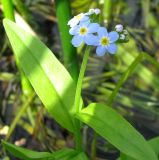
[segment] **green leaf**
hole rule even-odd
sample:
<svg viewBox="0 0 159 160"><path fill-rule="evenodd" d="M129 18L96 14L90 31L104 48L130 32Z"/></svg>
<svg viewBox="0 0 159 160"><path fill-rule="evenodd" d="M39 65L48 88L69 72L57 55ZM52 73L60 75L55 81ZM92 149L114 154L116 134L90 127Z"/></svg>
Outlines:
<svg viewBox="0 0 159 160"><path fill-rule="evenodd" d="M83 122L87 124L91 127L100 135L107 140L122 152L127 155L128 155L138 160L157 160L157 158L155 154L141 134L135 130L135 128L130 125L123 117L114 110L104 105L95 103L91 103L88 107L84 109L79 113L77 114L77 118L79 119Z"/></svg>
<svg viewBox="0 0 159 160"><path fill-rule="evenodd" d="M82 152L80 153L76 156L73 158L70 159L72 160L88 160L88 159L85 153Z"/></svg>
<svg viewBox="0 0 159 160"><path fill-rule="evenodd" d="M155 137L157 138L154 138L148 141L149 144L153 150L156 154L159 159L159 137ZM135 160L126 155L122 153L121 154L120 159L118 160Z"/></svg>
<svg viewBox="0 0 159 160"><path fill-rule="evenodd" d="M88 159L84 152L80 152L80 153L74 150L68 149L65 149L58 151L55 153L54 154L55 160L88 160Z"/></svg>
<svg viewBox="0 0 159 160"><path fill-rule="evenodd" d="M74 128L73 124L74 118L73 114L75 112L73 108L75 91L76 87L74 82L68 72L64 67L57 59L51 51L38 39L29 33L28 33L14 23L9 20L5 19L4 21L4 25L6 32L11 44L17 58L18 58L20 65L33 87L39 97L50 114L54 117L57 122L65 128L74 133Z"/></svg>
<svg viewBox="0 0 159 160"><path fill-rule="evenodd" d="M148 141L149 144L156 154L159 159L159 137L156 137Z"/></svg>
<svg viewBox="0 0 159 160"><path fill-rule="evenodd" d="M135 159L134 159L122 153L121 154L119 160L137 160Z"/></svg>
<svg viewBox="0 0 159 160"><path fill-rule="evenodd" d="M49 158L53 158L53 155L51 153L45 152L37 152L22 148L23 147L19 147L12 144L8 143L4 141L2 141L2 143L3 147L13 155L18 158L22 159L23 160L45 160Z"/></svg>
<svg viewBox="0 0 159 160"><path fill-rule="evenodd" d="M72 149L66 149L68 148L64 149L58 151L54 153L53 152L55 159L56 160L68 160L73 159L71 158L75 156L79 153L78 152Z"/></svg>
<svg viewBox="0 0 159 160"><path fill-rule="evenodd" d="M55 152L54 153L42 152L37 152L22 148L23 147L19 147L4 141L2 141L2 144L5 149L17 158L19 158L23 160L88 160L84 152L79 153L76 151L75 150L66 148Z"/></svg>

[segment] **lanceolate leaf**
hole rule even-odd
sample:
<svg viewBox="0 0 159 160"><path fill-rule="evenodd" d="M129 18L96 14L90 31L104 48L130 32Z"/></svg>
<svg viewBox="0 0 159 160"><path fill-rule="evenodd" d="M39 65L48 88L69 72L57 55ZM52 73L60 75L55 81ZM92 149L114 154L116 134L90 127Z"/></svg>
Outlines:
<svg viewBox="0 0 159 160"><path fill-rule="evenodd" d="M44 105L52 116L54 117L56 121L69 130L74 132L73 121L74 120L73 115L74 111L73 108L75 89L75 84L72 79L68 72L60 62L56 58L52 52L39 40L35 37L25 31L14 23L6 19L4 21L4 26L7 34L16 56L18 58L20 65L24 71L24 72L31 83L37 94L40 98Z"/></svg>
<svg viewBox="0 0 159 160"><path fill-rule="evenodd" d="M121 154L119 160L135 160L137 159L132 158L131 157L126 155L122 153Z"/></svg>
<svg viewBox="0 0 159 160"><path fill-rule="evenodd" d="M19 147L4 141L2 141L2 143L5 149L13 155L13 156L22 160L88 160L86 154L82 152L79 153L76 151L75 150L66 148L52 153L44 152L38 152L22 148L23 147Z"/></svg>
<svg viewBox="0 0 159 160"><path fill-rule="evenodd" d="M21 159L24 160L47 160L49 158L53 158L53 155L51 153L45 152L37 152L22 148L23 147L19 147L12 144L8 143L4 141L3 140L2 144L6 150L10 152L10 153L16 157Z"/></svg>
<svg viewBox="0 0 159 160"><path fill-rule="evenodd" d="M128 155L137 160L157 160L157 158L155 154L151 148L141 134L134 129L127 121L114 110L109 107L106 106L101 104L100 104L95 103L91 104L86 108L82 110L78 115L77 113L77 118L87 124L91 127L99 134L107 140L116 147L122 152Z"/></svg>
<svg viewBox="0 0 159 160"><path fill-rule="evenodd" d="M159 137L156 137L148 141L149 144L156 154L156 155L159 159ZM119 159L120 160L135 160L130 157L122 153L121 154L121 155Z"/></svg>
<svg viewBox="0 0 159 160"><path fill-rule="evenodd" d="M159 137L155 137L157 138L154 138L148 141L149 144L156 154L159 159Z"/></svg>

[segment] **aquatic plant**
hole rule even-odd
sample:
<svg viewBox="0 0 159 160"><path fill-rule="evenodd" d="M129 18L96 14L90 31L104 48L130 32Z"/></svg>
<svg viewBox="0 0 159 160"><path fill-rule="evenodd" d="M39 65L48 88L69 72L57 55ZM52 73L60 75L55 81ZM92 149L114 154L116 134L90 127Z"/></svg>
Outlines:
<svg viewBox="0 0 159 160"><path fill-rule="evenodd" d="M8 37L16 56L19 61L20 65L35 91L52 117L63 127L69 131L74 135L76 145L73 149L67 148L53 153L45 152L36 152L19 147L4 141L2 141L3 146L16 157L25 160L49 160L85 160L89 159L83 147L81 130L83 122L92 128L101 136L117 148L121 153L121 160L129 159L144 160L158 160L157 155L153 148L136 129L121 116L121 115L111 108L111 102L113 98L119 90L121 84L134 66L134 64L143 58L140 56L134 61L128 71L112 94L106 105L98 103L92 103L87 106L84 105L81 95L82 83L85 72L90 51L90 47L97 47L96 51L98 56L102 56L107 52L113 54L117 52L117 44L127 42L126 36L128 36L126 30L121 25L116 26L114 31L108 32L106 28L100 26L100 24L94 22L94 16L98 16L100 9L93 9L86 13L81 13L68 22L70 26L70 34L73 35L72 43L76 48L84 42L87 46L84 54L77 84L74 81L66 69L58 60L50 50L37 38L25 31L13 22L7 19L4 20L4 26Z"/></svg>

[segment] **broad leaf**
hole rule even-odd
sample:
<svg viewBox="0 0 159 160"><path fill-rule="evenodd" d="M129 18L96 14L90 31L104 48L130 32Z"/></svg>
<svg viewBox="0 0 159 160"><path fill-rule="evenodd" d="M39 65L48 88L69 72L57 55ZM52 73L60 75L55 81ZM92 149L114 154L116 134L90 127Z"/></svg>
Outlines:
<svg viewBox="0 0 159 160"><path fill-rule="evenodd" d="M19 147L12 144L8 143L4 141L2 141L2 144L6 150L16 157L21 159L24 160L47 160L49 158L53 158L53 155L51 153L45 152L37 152L22 148L23 147Z"/></svg>
<svg viewBox="0 0 159 160"><path fill-rule="evenodd" d="M64 127L74 133L73 121L74 121L73 115L74 111L73 107L75 91L75 84L72 79L68 72L64 67L57 59L54 55L42 42L32 35L28 33L21 28L13 22L9 20L5 19L4 22L4 26L9 39L16 56L19 61L20 65L33 87L39 97L48 111L55 119L59 123Z"/></svg>
<svg viewBox="0 0 159 160"><path fill-rule="evenodd" d="M77 114L77 118L81 120L83 122L87 124L91 127L99 134L107 140L122 152L127 155L128 155L137 160L147 160L145 159L152 160L157 160L157 158L155 154L151 148L141 134L134 129L123 117L114 110L109 107L106 106L101 104L94 103L92 104L91 104L87 107Z"/></svg>
<svg viewBox="0 0 159 160"><path fill-rule="evenodd" d="M155 137L157 138L154 138L148 141L149 144L156 154L159 159L159 137Z"/></svg>
<svg viewBox="0 0 159 160"><path fill-rule="evenodd" d="M122 153L121 152L120 158L117 159L120 160L137 160L135 159L134 159Z"/></svg>
<svg viewBox="0 0 159 160"><path fill-rule="evenodd" d="M155 137L157 138L154 138L148 141L149 144L156 154L159 159L159 137ZM121 154L120 159L118 160L135 160L130 157L122 153Z"/></svg>

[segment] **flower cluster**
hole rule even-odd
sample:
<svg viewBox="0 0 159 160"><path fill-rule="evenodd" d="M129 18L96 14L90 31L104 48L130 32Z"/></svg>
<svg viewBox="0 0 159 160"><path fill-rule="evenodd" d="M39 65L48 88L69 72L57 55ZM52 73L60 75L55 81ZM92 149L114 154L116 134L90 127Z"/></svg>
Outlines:
<svg viewBox="0 0 159 160"><path fill-rule="evenodd" d="M119 41L122 42L127 42L128 40L128 31L125 29L124 29L123 25L119 24L115 26L116 33L117 31L119 35Z"/></svg>
<svg viewBox="0 0 159 160"><path fill-rule="evenodd" d="M105 27L101 27L98 23L93 23L91 17L95 16L99 14L100 14L100 9L90 9L89 12L86 13L82 13L78 15L73 17L68 23L68 24L70 27L69 33L72 35L73 35L72 43L74 47L79 47L83 42L87 44L87 45L96 46L96 52L98 56L102 56L107 52L111 53L109 54L114 54L117 50L116 42L119 40L125 40L127 34L122 25L116 25L115 30L117 31L114 31L108 32L106 28Z"/></svg>

